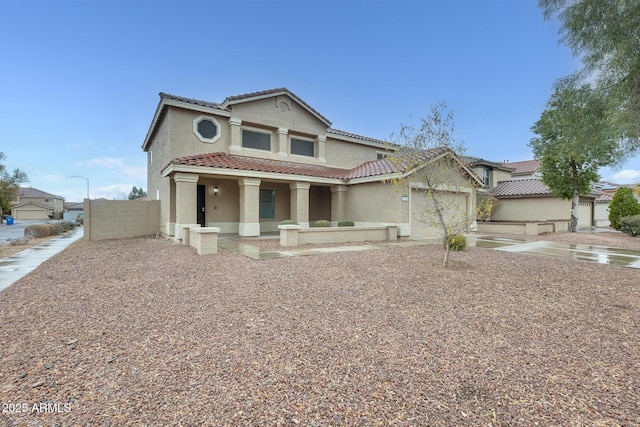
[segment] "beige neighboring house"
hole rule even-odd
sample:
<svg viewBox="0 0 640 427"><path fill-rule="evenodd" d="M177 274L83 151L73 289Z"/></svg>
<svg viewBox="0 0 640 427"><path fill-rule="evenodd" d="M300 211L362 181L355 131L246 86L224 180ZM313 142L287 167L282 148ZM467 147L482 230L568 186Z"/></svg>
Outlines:
<svg viewBox="0 0 640 427"><path fill-rule="evenodd" d="M501 165L512 170L509 180L542 179L542 175L539 171L540 165L541 165L540 160L534 160L521 161L517 162L503 162Z"/></svg>
<svg viewBox="0 0 640 427"><path fill-rule="evenodd" d="M18 191L18 197L12 202L11 215L17 220L37 220L62 219L64 208L64 198L30 187L20 187Z"/></svg>
<svg viewBox="0 0 640 427"><path fill-rule="evenodd" d="M257 236L265 232L277 231L279 222L286 219L294 220L305 227L320 219L330 220L334 226L341 220L353 220L358 225L397 224L399 237L421 237L440 234L438 230L421 223L414 214L425 191L417 185L401 195L388 181L395 173L395 169L384 157L386 145L384 141L334 129L327 118L289 90L282 88L229 97L219 103L187 98L161 93L159 103L142 147L147 154L148 168L147 194L150 200L160 200L160 232L167 236L179 237L181 223L219 227L222 233L236 233L242 236ZM468 178L474 174L461 163L459 181L440 189L445 196L460 205L470 227L474 227L475 191L481 184ZM437 161L439 157L434 155L427 162Z"/></svg>
<svg viewBox="0 0 640 427"><path fill-rule="evenodd" d="M466 157L465 160L476 175L479 177L483 185L479 192L485 192L499 183L499 182L512 179L513 168L508 167L503 164L476 157Z"/></svg>
<svg viewBox="0 0 640 427"><path fill-rule="evenodd" d="M69 202L64 204L64 212L63 219L66 221L76 221L79 214L83 214L84 207L83 202Z"/></svg>

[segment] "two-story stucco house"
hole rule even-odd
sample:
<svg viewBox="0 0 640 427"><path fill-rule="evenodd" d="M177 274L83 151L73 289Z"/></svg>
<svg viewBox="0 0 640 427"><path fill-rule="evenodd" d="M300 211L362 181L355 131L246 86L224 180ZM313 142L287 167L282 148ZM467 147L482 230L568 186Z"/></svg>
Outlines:
<svg viewBox="0 0 640 427"><path fill-rule="evenodd" d="M63 214L64 206L64 198L60 196L54 195L41 190L30 187L19 187L16 199L12 201L11 212L12 216L18 220L36 220L61 219Z"/></svg>
<svg viewBox="0 0 640 427"><path fill-rule="evenodd" d="M241 236L256 236L263 232L277 231L280 220L291 219L306 227L315 220L324 219L336 224L340 220L353 220L359 225L397 224L399 237L438 235L437 230L415 220L411 213L424 190L417 187L403 193L387 182L396 172L390 162L384 159L387 144L383 141L333 129L329 120L289 90L282 88L228 97L220 103L192 99L161 93L159 103L142 147L147 154L148 166L148 198L161 201L160 230L165 236L175 236L180 224L196 224L219 227L222 233L237 233ZM460 173L467 178L447 188L447 196L460 203L472 226L475 198L475 188L482 183L467 179L475 174L461 164Z"/></svg>

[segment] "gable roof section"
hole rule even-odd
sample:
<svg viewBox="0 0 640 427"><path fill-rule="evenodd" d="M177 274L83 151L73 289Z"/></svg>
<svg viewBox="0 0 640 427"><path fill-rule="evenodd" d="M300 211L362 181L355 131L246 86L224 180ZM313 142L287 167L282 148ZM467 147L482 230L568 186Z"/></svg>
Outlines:
<svg viewBox="0 0 640 427"><path fill-rule="evenodd" d="M227 97L221 105L221 108L227 109L231 106L235 104L257 100L259 99L270 98L281 95L287 95L298 103L324 123L327 127L331 127L331 122L325 117L292 92L286 88L275 88L277 89L272 89Z"/></svg>
<svg viewBox="0 0 640 427"><path fill-rule="evenodd" d="M521 175L526 175L535 173L539 169L540 165L540 160L527 160L529 161L511 162L506 162L502 163L503 166L514 169L512 175L516 176Z"/></svg>
<svg viewBox="0 0 640 427"><path fill-rule="evenodd" d="M466 162L472 167L481 166L487 166L496 169L502 170L508 172L514 172L513 168L509 167L504 164L487 160L482 158L470 156L464 156L462 159Z"/></svg>
<svg viewBox="0 0 640 427"><path fill-rule="evenodd" d="M169 165L180 165L262 172L275 173L289 175L297 175L324 178L340 179L344 180L376 176L394 173L395 169L389 161L382 159L364 163L352 169L346 169L289 162L277 160L261 159L232 155L220 152L181 157L171 161Z"/></svg>
<svg viewBox="0 0 640 427"><path fill-rule="evenodd" d="M502 181L490 189L489 193L499 198L502 197L512 197L535 196L543 196L552 195L551 189L538 179L524 179L522 180L518 180Z"/></svg>
<svg viewBox="0 0 640 427"><path fill-rule="evenodd" d="M45 192L41 190L30 187L19 187L19 197L40 198L52 198L63 199L63 197L54 195L50 193Z"/></svg>

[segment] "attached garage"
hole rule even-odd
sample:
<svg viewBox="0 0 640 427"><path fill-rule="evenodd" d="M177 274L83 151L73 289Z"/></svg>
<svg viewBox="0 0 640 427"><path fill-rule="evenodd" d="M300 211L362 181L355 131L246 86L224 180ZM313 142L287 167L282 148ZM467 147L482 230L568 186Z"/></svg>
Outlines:
<svg viewBox="0 0 640 427"><path fill-rule="evenodd" d="M411 236L413 238L435 237L443 235L431 196L424 190L414 188L411 191L411 207L410 214ZM469 224L474 219L469 216L470 208L469 193L438 192L436 196L443 208L445 223L455 225L459 232L467 232Z"/></svg>
<svg viewBox="0 0 640 427"><path fill-rule="evenodd" d="M20 204L14 206L11 211L13 217L17 220L46 220L50 219L53 215L53 209L50 207L31 202L28 203Z"/></svg>

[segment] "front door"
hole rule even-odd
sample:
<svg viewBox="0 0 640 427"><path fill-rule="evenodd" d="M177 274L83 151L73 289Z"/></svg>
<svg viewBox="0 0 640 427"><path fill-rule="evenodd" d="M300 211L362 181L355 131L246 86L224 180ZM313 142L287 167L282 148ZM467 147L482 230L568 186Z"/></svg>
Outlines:
<svg viewBox="0 0 640 427"><path fill-rule="evenodd" d="M206 185L197 185L197 223L202 227L206 227L205 220L205 203Z"/></svg>

